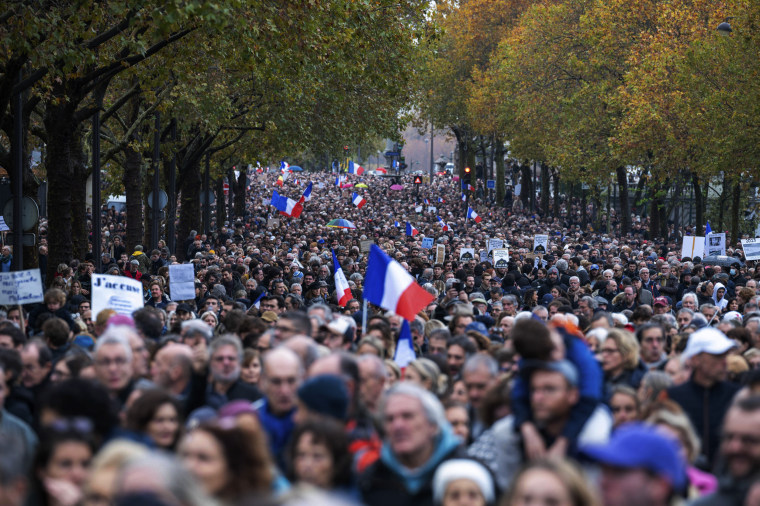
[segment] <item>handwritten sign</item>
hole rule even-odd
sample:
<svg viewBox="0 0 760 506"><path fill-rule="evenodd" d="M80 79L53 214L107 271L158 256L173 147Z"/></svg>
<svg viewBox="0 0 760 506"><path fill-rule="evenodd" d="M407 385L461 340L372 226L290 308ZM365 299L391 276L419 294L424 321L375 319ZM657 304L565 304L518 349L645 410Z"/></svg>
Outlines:
<svg viewBox="0 0 760 506"><path fill-rule="evenodd" d="M177 265L169 265L169 289L172 300L177 301L195 299L195 276L193 264L179 264Z"/></svg>
<svg viewBox="0 0 760 506"><path fill-rule="evenodd" d="M143 291L143 286L141 282L124 276L120 276L93 274L92 279L92 302L91 309L93 315L97 315L102 309L112 309L120 314L131 315L132 312L144 306Z"/></svg>
<svg viewBox="0 0 760 506"><path fill-rule="evenodd" d="M499 238L490 238L487 243L488 247L488 251L489 255L491 254L492 250L502 248L504 247L504 240Z"/></svg>
<svg viewBox="0 0 760 506"><path fill-rule="evenodd" d="M437 244L439 245L436 245L436 252L435 263L439 264L443 264L445 260L445 245L441 244Z"/></svg>
<svg viewBox="0 0 760 506"><path fill-rule="evenodd" d="M363 240L361 241L360 242L360 251L366 253L370 251L371 244L375 244L373 240Z"/></svg>
<svg viewBox="0 0 760 506"><path fill-rule="evenodd" d="M4 273L0 273L0 304L10 305L35 303L36 302L43 302L43 289L41 279L41 275L39 269L28 270Z"/></svg>
<svg viewBox="0 0 760 506"><path fill-rule="evenodd" d="M687 257L692 259L698 256L700 258L704 256L705 237L697 236L685 236L683 240L681 258L685 258Z"/></svg>
<svg viewBox="0 0 760 506"><path fill-rule="evenodd" d="M431 237L426 237L422 239L422 248L427 249L432 249L434 243L434 239Z"/></svg>

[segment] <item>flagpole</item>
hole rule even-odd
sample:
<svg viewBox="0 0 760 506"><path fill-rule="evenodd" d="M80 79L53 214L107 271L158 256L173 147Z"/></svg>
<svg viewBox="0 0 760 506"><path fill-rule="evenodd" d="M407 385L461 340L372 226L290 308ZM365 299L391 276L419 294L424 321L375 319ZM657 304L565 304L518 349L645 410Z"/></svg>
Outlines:
<svg viewBox="0 0 760 506"><path fill-rule="evenodd" d="M363 301L362 322L362 336L366 335L367 323L368 302L366 298L364 298Z"/></svg>

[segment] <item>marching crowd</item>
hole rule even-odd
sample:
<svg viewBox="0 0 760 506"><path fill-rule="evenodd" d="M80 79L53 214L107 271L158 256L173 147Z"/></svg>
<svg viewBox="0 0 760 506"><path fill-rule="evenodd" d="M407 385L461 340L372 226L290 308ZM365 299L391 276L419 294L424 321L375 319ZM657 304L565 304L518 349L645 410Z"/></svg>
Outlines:
<svg viewBox="0 0 760 506"><path fill-rule="evenodd" d="M114 209L103 209L104 239L99 274L130 277L143 283L145 306L126 316L108 308L92 314L94 259L90 256L59 265L41 304L6 307L0 316L0 505L221 505L254 504L483 505L760 505L760 270L744 259L741 247L728 245L729 266L681 257L680 239L693 231L672 229L668 238L651 235L646 217L635 217L632 233L621 236L614 211L610 230L582 227L580 202L563 197L561 218L542 217L512 205L512 194L497 204L482 187L466 190L448 175L418 186L406 178L309 173L314 191L297 219L283 215L268 205L273 190L298 198L308 182L261 172L252 174L245 214L219 224L211 235L193 232L171 252L163 241L154 249L124 243L127 215ZM370 244L376 244L414 278L431 299L411 321L363 299ZM195 272L195 299L172 300L169 265L190 262ZM352 296L340 306L336 294L336 268L344 274ZM507 261L495 265L489 246L494 238L509 250ZM400 342L411 342L415 355L408 361L393 360ZM545 248L534 251L535 235L548 235ZM344 220L342 229L327 226L334 219Z"/></svg>

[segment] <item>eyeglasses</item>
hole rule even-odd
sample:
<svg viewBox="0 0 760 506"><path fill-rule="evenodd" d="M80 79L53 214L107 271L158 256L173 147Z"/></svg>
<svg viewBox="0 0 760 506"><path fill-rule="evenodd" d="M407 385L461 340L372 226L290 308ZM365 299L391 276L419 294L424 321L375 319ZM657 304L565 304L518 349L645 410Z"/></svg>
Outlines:
<svg viewBox="0 0 760 506"><path fill-rule="evenodd" d="M120 367L127 365L130 361L125 357L117 357L112 359L106 358L97 359L95 362L95 365L101 367L109 367L112 365L116 365Z"/></svg>
<svg viewBox="0 0 760 506"><path fill-rule="evenodd" d="M88 418L80 417L76 417L72 418L64 418L53 420L52 422L45 426L45 428L59 433L70 432L76 432L82 434L90 434L93 430L94 426L92 421Z"/></svg>

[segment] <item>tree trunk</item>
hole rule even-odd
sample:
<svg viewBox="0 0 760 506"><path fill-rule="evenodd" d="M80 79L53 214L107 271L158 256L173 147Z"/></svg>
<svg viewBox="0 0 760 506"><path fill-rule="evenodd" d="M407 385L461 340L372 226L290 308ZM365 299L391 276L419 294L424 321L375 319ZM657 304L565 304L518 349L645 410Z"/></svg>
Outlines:
<svg viewBox="0 0 760 506"><path fill-rule="evenodd" d="M642 194L646 185L646 175L643 169L640 174L634 197L634 205L638 215L645 215L646 210L646 206L640 206L640 201L642 197Z"/></svg>
<svg viewBox="0 0 760 506"><path fill-rule="evenodd" d="M215 191L217 196L216 205L216 229L220 229L224 224L225 221L227 221L227 210L223 188L224 181L221 176L215 183L216 189Z"/></svg>
<svg viewBox="0 0 760 506"><path fill-rule="evenodd" d="M721 192L719 210L718 230L725 230L724 225L724 211L725 207L723 204L727 202L729 188L728 190L729 183L724 171L724 176L723 178Z"/></svg>
<svg viewBox="0 0 760 506"><path fill-rule="evenodd" d="M560 174L558 170L554 169L553 171L554 187L553 212L553 217L559 219L560 217L560 209L561 205L560 200ZM583 192L582 185L581 187L581 192Z"/></svg>
<svg viewBox="0 0 760 506"><path fill-rule="evenodd" d="M70 149L77 134L73 116L74 112L73 107L69 102L62 100L60 102L52 101L46 107L43 121L48 134L45 165L47 170L48 188L48 235L49 253L47 279L49 283L54 278L58 264L70 262L73 258L72 237L72 213L71 200L74 177Z"/></svg>
<svg viewBox="0 0 760 506"><path fill-rule="evenodd" d="M695 236L702 236L704 232L705 219L704 214L704 202L699 177L696 172L692 172L692 183L694 190L696 213L696 223Z"/></svg>
<svg viewBox="0 0 760 506"><path fill-rule="evenodd" d="M629 233L631 229L631 215L629 197L627 172L625 168L621 166L616 169L617 180L619 189L620 213L620 234L625 235Z"/></svg>
<svg viewBox="0 0 760 506"><path fill-rule="evenodd" d="M540 162L541 172L541 213L544 218L548 217L549 213L550 198L550 188L549 169L548 165L544 162Z"/></svg>
<svg viewBox="0 0 760 506"><path fill-rule="evenodd" d="M127 146L124 151L125 156L123 182L127 204L126 247L130 255L134 250L134 246L143 242L143 204L141 196L142 166L142 157L141 153Z"/></svg>
<svg viewBox="0 0 760 506"><path fill-rule="evenodd" d="M191 231L200 229L200 216L201 172L199 160L195 160L191 165L182 168L178 180L180 200L180 212L179 223L177 233L178 239L177 256L180 261L187 260L184 248L184 243Z"/></svg>
<svg viewBox="0 0 760 506"><path fill-rule="evenodd" d="M733 189L733 194L731 210L731 244L732 246L737 244L739 240L740 228L739 223L740 207L741 187L740 180L737 176Z"/></svg>
<svg viewBox="0 0 760 506"><path fill-rule="evenodd" d="M78 129L75 136L72 137L70 150L72 169L71 203L72 221L72 233L71 238L74 258L84 259L90 248L90 232L85 217L87 213L86 184L88 172L84 158L85 156L82 142L81 129Z"/></svg>
<svg viewBox="0 0 760 506"><path fill-rule="evenodd" d="M520 197L523 202L523 209L526 210L530 209L531 203L532 201L531 196L533 193L533 181L530 166L531 165L523 163L520 167L522 177L521 188L521 193Z"/></svg>
<svg viewBox="0 0 760 506"><path fill-rule="evenodd" d="M495 149L496 175L496 201L499 205L503 204L505 192L505 168L503 152L503 143L497 139Z"/></svg>

